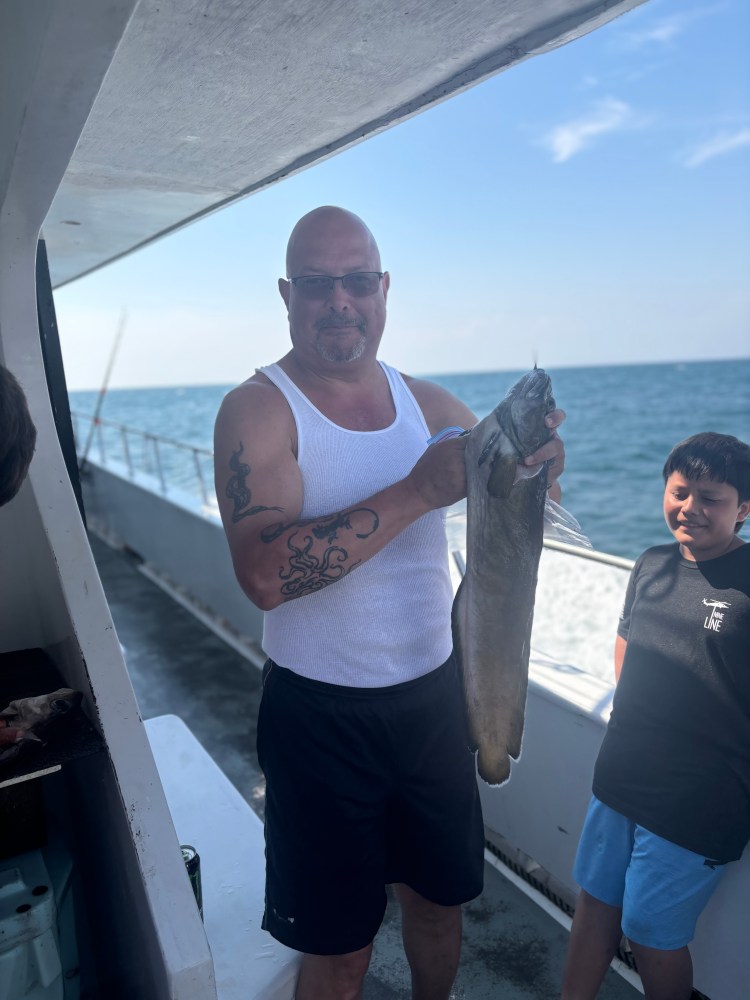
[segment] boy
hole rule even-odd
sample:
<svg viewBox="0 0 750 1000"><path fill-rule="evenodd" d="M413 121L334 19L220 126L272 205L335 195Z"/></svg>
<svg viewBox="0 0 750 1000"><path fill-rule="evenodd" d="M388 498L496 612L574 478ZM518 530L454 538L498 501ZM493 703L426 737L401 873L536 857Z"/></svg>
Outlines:
<svg viewBox="0 0 750 1000"><path fill-rule="evenodd" d="M697 920L729 862L739 859L750 833L750 548L736 534L750 511L750 446L731 436L703 432L674 447L664 467L664 518L677 543L650 548L637 560L628 586L615 647L616 690L611 718L595 767L592 796L573 872L581 890L572 927L562 993L563 1000L593 1000L624 933L630 943L648 1000L688 1000L701 995L692 990L692 964L688 948Z"/></svg>

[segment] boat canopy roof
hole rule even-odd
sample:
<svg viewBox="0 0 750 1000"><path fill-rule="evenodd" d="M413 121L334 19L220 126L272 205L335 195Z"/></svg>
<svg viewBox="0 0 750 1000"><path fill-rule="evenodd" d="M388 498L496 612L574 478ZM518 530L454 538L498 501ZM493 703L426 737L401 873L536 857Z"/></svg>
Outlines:
<svg viewBox="0 0 750 1000"><path fill-rule="evenodd" d="M53 285L60 286L209 213L346 148L529 57L569 42L639 4L643 0L409 0L372 0L368 3L334 0L186 0L180 3L140 0L128 24L44 224Z"/></svg>

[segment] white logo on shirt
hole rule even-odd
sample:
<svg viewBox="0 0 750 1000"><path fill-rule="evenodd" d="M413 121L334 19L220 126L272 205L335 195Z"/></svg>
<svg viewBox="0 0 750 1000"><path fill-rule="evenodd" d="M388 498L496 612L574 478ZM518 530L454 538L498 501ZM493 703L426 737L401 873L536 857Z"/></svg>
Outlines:
<svg viewBox="0 0 750 1000"><path fill-rule="evenodd" d="M727 602L717 601L710 601L704 598L702 603L706 606L712 608L710 615L705 618L704 624L704 628L710 630L719 631L723 623L724 615L719 609L729 608L731 604Z"/></svg>

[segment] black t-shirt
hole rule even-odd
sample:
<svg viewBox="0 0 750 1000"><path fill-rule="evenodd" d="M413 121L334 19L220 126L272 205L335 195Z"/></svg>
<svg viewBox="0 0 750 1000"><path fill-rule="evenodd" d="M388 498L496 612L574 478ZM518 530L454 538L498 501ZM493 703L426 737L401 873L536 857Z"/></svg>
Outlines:
<svg viewBox="0 0 750 1000"><path fill-rule="evenodd" d="M663 838L721 863L738 859L750 836L750 543L719 558L695 564L680 557L677 543L648 549L637 561L630 579L618 633L627 640L627 650L609 724L595 767L593 792L602 802Z"/></svg>

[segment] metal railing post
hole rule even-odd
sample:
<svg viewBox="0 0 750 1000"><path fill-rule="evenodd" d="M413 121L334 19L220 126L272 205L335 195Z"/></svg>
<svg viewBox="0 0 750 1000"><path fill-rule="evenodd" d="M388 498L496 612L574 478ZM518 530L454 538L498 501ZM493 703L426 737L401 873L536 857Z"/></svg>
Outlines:
<svg viewBox="0 0 750 1000"><path fill-rule="evenodd" d="M106 454L104 445L103 426L98 420L95 423L95 428L99 449L100 458L103 465L106 465Z"/></svg>
<svg viewBox="0 0 750 1000"><path fill-rule="evenodd" d="M128 428L125 426L121 426L121 434L124 453L130 478L134 479L134 472L128 441Z"/></svg>
<svg viewBox="0 0 750 1000"><path fill-rule="evenodd" d="M202 500L204 504L208 504L208 497L202 469L200 462L199 454L197 448L191 448L196 471L201 491Z"/></svg>
<svg viewBox="0 0 750 1000"><path fill-rule="evenodd" d="M159 448L158 437L150 435L152 442L157 473L161 486L162 492L166 494L167 490L166 481L164 475Z"/></svg>

